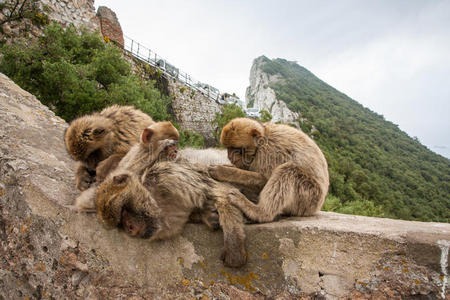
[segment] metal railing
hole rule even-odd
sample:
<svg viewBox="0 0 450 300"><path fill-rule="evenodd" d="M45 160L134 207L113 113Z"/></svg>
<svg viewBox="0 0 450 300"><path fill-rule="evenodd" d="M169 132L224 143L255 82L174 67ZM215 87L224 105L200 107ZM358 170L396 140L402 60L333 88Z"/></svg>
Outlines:
<svg viewBox="0 0 450 300"><path fill-rule="evenodd" d="M220 99L220 91L217 89L209 85L196 80L186 73L181 71L172 64L171 64L161 57L155 52L130 38L124 35L124 50L128 52L136 58L160 70L169 78L175 79L185 84L194 90L199 92L218 103Z"/></svg>

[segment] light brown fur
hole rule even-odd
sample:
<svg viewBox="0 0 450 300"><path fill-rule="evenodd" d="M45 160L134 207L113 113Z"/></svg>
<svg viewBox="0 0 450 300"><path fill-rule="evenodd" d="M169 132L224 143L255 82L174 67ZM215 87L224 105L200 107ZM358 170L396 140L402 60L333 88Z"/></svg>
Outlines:
<svg viewBox="0 0 450 300"><path fill-rule="evenodd" d="M223 146L227 147L230 161L237 167L221 166L214 166L209 169L212 177L218 180L234 184L251 185L265 184L259 196L259 203L255 204L243 198L235 198L231 200L233 204L240 208L250 219L259 222L270 222L280 215L309 216L314 214L321 209L328 191L329 179L327 163L323 154L314 141L301 131L286 125L267 123L263 124L251 119L243 118L238 118L233 120L223 128L220 139Z"/></svg>
<svg viewBox="0 0 450 300"><path fill-rule="evenodd" d="M215 181L210 177L206 166L199 165L190 163L183 159L175 161L167 160L148 161L148 157L157 158L167 147L168 140L158 141L154 140L150 144L157 146L152 148L144 143L137 145L142 151L132 149L123 160L128 162L139 161L147 161L141 176L137 175L135 171L120 167L107 177L98 189L96 199L97 216L106 226L111 227L123 226L123 222L140 226L145 219L148 226L144 228L125 230L129 233L152 240L159 239L167 239L181 233L192 212L200 213L215 207L219 215L219 221L224 233L224 263L229 266L238 267L246 263L245 240L242 213L229 202L234 198L246 198L238 190L227 184ZM157 149L152 155L146 154L144 149ZM132 216L139 216L139 220L129 219L129 211ZM140 168L133 168L140 173ZM124 210L126 218L122 219ZM135 165L127 163L123 166Z"/></svg>
<svg viewBox="0 0 450 300"><path fill-rule="evenodd" d="M75 177L77 189L82 191L87 189L96 179L95 172L100 162L110 159L113 161L105 163L110 167L117 163L130 149L133 145L139 142L140 135L143 129L154 123L151 117L131 106L125 106L113 105L104 109L100 112L89 115L83 116L72 121L66 131L64 136L66 148L69 154L74 160L79 162Z"/></svg>
<svg viewBox="0 0 450 300"><path fill-rule="evenodd" d="M167 153L158 148L160 146L155 142L151 142L151 140L157 141L167 139L178 140L179 134L176 128L169 121L154 123L142 131L141 139L143 139L143 143L139 143L130 149L129 154L124 156L121 154L114 154L99 163L96 169L96 174L97 178L96 183L80 194L75 201L74 206L76 210L88 212L95 211L95 194L97 189L97 185L103 181L114 169L118 168L123 170L127 170L141 176L144 169L148 167L155 161L159 159L163 159L160 154L166 155ZM171 154L176 156L177 151L176 141L169 146L173 147Z"/></svg>

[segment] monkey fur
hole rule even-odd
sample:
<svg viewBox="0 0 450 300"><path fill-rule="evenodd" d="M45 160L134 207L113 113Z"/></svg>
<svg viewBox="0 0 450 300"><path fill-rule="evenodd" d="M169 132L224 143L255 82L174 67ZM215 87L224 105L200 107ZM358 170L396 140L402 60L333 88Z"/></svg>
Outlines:
<svg viewBox="0 0 450 300"><path fill-rule="evenodd" d="M214 206L218 211L219 222L224 234L224 245L223 258L225 266L238 267L244 265L247 258L245 248L245 234L243 228L243 216L239 209L230 203L231 199L246 197L231 185L213 180L209 175L206 166L190 163L185 160L162 160L150 161L148 157L155 158L161 153L165 151L172 141L147 139L144 131L140 145L134 146L143 149L153 149L151 156L141 151L130 151L122 161L129 162L140 162L145 161L145 168L140 177L136 172L120 166L99 185L95 199L98 218L106 227L123 227L128 234L153 240L167 239L181 233L191 214L211 210ZM124 165L133 166L134 170L141 170L136 164L124 163ZM209 220L203 220L207 225Z"/></svg>
<svg viewBox="0 0 450 300"><path fill-rule="evenodd" d="M105 162L103 166L99 166L101 171L104 166L103 174L106 174L113 169L134 144L138 143L143 129L154 123L151 117L139 110L131 106L126 106L112 105L102 110L101 112L83 116L76 119L71 122L64 135L65 143L67 151L74 160L79 162L75 175L76 187L81 191L88 189L96 180L96 170L101 162Z"/></svg>
<svg viewBox="0 0 450 300"><path fill-rule="evenodd" d="M241 209L249 219L259 222L270 222L280 215L311 216L321 209L328 191L329 179L327 163L323 154L314 141L301 131L287 125L268 123L261 123L255 120L246 118L236 118L225 125L221 133L220 140L222 145L227 148L229 159L236 167L224 166L213 166L209 168L210 175L217 180L233 184L238 184L250 186L260 185L264 186L259 196L258 204L253 203L244 198L234 198L229 201Z"/></svg>
<svg viewBox="0 0 450 300"><path fill-rule="evenodd" d="M174 159L177 154L177 146L176 142L171 142L163 152L162 149L155 149L159 146L156 143L150 142L151 139L157 141L166 139L179 140L179 134L177 130L171 123L166 121L154 123L148 127L143 129L141 137L144 143L139 143L130 149L130 153L125 156L121 155L119 160L119 155L115 154L99 163L96 169L96 173L97 179L96 183L80 194L75 201L74 208L79 211L91 212L95 212L95 194L98 186L106 177L110 173L117 168L130 171L140 175L145 168L149 166L148 164L160 159Z"/></svg>

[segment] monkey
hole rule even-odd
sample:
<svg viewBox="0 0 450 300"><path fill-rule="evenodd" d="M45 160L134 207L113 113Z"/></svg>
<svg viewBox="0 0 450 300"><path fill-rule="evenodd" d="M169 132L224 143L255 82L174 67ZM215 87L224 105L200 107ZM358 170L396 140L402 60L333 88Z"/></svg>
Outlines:
<svg viewBox="0 0 450 300"><path fill-rule="evenodd" d="M133 170L119 167L110 174L99 186L96 194L95 203L99 220L107 227L121 227L130 235L151 240L162 240L170 238L181 233L192 212L203 212L212 206L217 209L220 224L224 234L224 248L222 258L225 265L232 267L239 267L246 263L247 257L245 249L245 234L243 228L243 215L239 209L230 204L230 200L234 198L246 198L239 190L228 184L219 182L209 177L207 166L190 163L185 160L160 160L152 161L167 149L172 140L157 140L155 133L149 136L144 129L140 144L135 146L123 159L125 166L133 166ZM144 162L145 166L140 177L135 170L141 171L142 167L138 167L137 164L127 162ZM143 149L152 149L152 154L145 153Z"/></svg>
<svg viewBox="0 0 450 300"><path fill-rule="evenodd" d="M80 117L72 121L64 134L65 145L68 153L78 164L75 176L76 188L81 191L88 189L95 181L104 179L96 176L98 171L103 174L106 174L116 167L121 159L130 149L135 144L139 142L140 135L143 129L154 123L151 117L132 106L126 106L112 105L98 112Z"/></svg>
<svg viewBox="0 0 450 300"><path fill-rule="evenodd" d="M156 151L157 144L150 142L150 139L157 141L166 139L177 140L179 139L179 133L169 120L164 122L157 122L144 129L141 138L145 140L143 146L134 146L129 150L130 154L124 156L119 162L115 159L107 159L100 162L96 169L96 175L97 179L95 184L80 194L75 201L73 208L78 211L91 212L95 212L95 194L97 189L97 185L103 181L109 173L116 168L125 169L140 175L147 166L146 162L153 162L159 159L175 159L177 155L177 143L174 142L167 146L164 152L160 150ZM157 154L165 154L158 158Z"/></svg>
<svg viewBox="0 0 450 300"><path fill-rule="evenodd" d="M304 216L311 216L321 209L328 191L329 179L327 162L322 152L313 140L301 131L290 126L281 124L263 123L247 118L236 118L224 126L220 138L220 142L227 150L229 159L235 167L225 166L213 166L209 167L209 173L214 179L233 184L240 184L249 186L264 184L256 204L242 197L231 198L230 201L236 206L249 218L257 222L270 222L281 215Z"/></svg>

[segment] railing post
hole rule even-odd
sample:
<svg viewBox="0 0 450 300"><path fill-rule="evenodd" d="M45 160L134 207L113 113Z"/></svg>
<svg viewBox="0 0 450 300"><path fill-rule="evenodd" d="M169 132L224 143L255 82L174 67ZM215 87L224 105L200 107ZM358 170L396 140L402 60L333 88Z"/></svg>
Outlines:
<svg viewBox="0 0 450 300"><path fill-rule="evenodd" d="M133 53L133 46L134 40L131 40L131 47L130 52Z"/></svg>

